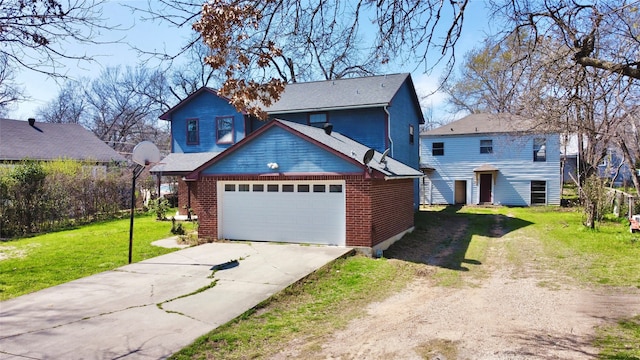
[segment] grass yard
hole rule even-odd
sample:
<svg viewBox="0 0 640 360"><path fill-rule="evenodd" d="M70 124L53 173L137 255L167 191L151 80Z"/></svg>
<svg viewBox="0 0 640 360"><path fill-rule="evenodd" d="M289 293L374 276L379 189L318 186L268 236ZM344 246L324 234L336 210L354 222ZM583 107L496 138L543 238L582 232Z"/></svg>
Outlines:
<svg viewBox="0 0 640 360"><path fill-rule="evenodd" d="M624 223L617 222L603 222L595 232L581 227L582 213L566 209L538 207L530 208L464 207L460 209L444 208L418 214L416 229L438 226L452 219L467 219L466 235L462 236L469 246L462 246L463 252L452 257L461 263L461 267L429 267L408 255L409 261L394 259L371 259L359 256L340 260L329 267L271 299L252 311L198 339L194 344L173 355L170 359L208 359L219 358L232 359L265 358L285 348L292 341L301 341L311 353L320 347L330 334L345 327L349 321L363 315L365 305L389 296L405 286L417 276L430 276L441 286L461 287L460 275L481 279L485 276L482 264L489 248L488 239L496 234L492 232L493 216L502 214L504 230L511 231L509 237L517 237L508 257L515 265L527 263L533 256L543 266L552 267L571 280L582 284L630 287L640 286L640 242L637 235L629 234ZM615 326L599 330L601 336L626 334L632 340L640 330L637 319L628 319ZM603 359L614 359L620 347L639 342L626 339L623 346L619 342L607 343L599 339ZM627 349L633 355L619 359L639 359L640 355L636 349ZM402 240L407 243L414 241L417 231ZM409 254L414 249L413 244L406 249ZM522 246L529 240L533 242L532 246Z"/></svg>
<svg viewBox="0 0 640 360"><path fill-rule="evenodd" d="M598 284L623 287L635 287L640 288L640 233L631 234L628 230L628 223L627 219L615 220L607 220L600 222L594 231L581 225L584 216L579 210L536 207L530 208L497 208L498 213L512 216L525 221L532 222L531 226L524 227L520 231L522 235L539 240L543 245L541 254L529 254L525 253L520 255L544 256L544 265L568 276L581 284ZM519 248L513 251L518 252Z"/></svg>
<svg viewBox="0 0 640 360"><path fill-rule="evenodd" d="M176 359L207 359L216 358L235 359L260 358L279 352L292 341L301 340L311 352L322 345L331 334L346 327L350 320L363 316L363 310L368 304L388 297L403 288L417 276L432 279L438 286L455 287L473 286L486 278L488 269L484 264L498 237L504 243L507 261L517 267L535 266L556 272L562 279L576 284L622 288L640 288L640 234L629 234L626 221L603 221L595 231L581 226L582 213L570 209L537 207L527 208L473 207L443 207L420 212L416 217L416 230L394 246L397 250L393 259L374 259L358 256L339 260L279 294L235 320L216 329L172 357ZM0 243L0 301L124 265L128 262L128 242L129 218L90 225L75 229ZM640 318L634 317L598 330L596 344L601 350L600 359L640 359ZM149 245L152 241L170 236L171 222L157 222L151 214L135 218L133 261L138 261L174 251ZM440 258L429 257L429 252L438 252L444 243L454 252ZM450 239L436 239L435 245L428 242L437 237ZM496 228L496 217L501 225Z"/></svg>
<svg viewBox="0 0 640 360"><path fill-rule="evenodd" d="M62 231L4 242L0 242L0 301L5 300L87 276L119 267L128 263L129 235L130 218L86 225L75 229ZM135 262L164 254L175 250L149 245L153 241L171 236L170 232L171 222L156 222L154 215L140 215L135 218L132 261Z"/></svg>

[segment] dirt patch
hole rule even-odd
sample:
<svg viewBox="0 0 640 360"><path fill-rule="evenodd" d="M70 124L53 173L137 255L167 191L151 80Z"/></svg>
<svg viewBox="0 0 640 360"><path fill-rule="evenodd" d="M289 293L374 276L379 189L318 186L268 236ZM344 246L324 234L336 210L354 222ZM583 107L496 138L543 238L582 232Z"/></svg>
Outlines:
<svg viewBox="0 0 640 360"><path fill-rule="evenodd" d="M22 258L26 256L30 250L34 248L39 246L39 244L32 244L24 248L18 248L14 246L8 245L0 245L0 261L13 258Z"/></svg>
<svg viewBox="0 0 640 360"><path fill-rule="evenodd" d="M535 263L535 256L527 257L526 262L514 263L508 256L507 243L514 241L503 227L504 218L495 217L494 225L486 231L490 241L484 271L489 273L479 281L469 272L461 272L463 278L470 277L469 286L455 287L438 287L425 270L425 276L419 276L404 290L381 302L372 304L363 310L364 316L349 323L346 328L322 339L297 339L284 351L272 357L276 359L294 358L321 359L595 359L598 351L591 346L596 327L615 320L640 314L640 291L635 289L587 288L578 286ZM434 271L453 271L461 256L459 252L467 241L466 223L447 224L444 218L438 229L418 229L415 237L389 252L395 257L410 261L428 264L425 268Z"/></svg>

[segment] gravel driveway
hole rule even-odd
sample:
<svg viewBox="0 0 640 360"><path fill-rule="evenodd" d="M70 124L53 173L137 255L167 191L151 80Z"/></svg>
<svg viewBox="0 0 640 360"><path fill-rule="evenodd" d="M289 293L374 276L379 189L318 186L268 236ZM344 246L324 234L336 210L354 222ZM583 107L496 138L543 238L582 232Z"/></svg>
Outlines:
<svg viewBox="0 0 640 360"><path fill-rule="evenodd" d="M346 359L595 359L598 351L591 346L596 327L623 318L640 314L640 291L636 289L597 288L580 286L538 263L535 247L540 245L535 239L519 238L513 233L505 235L501 225L503 218L496 216L483 263L472 269L460 269L462 283L454 286L439 286L432 276L439 267L448 267L447 262L464 243L466 223L443 224L420 235L430 239L442 239L447 237L432 231L447 231L442 229L459 229L443 243L404 244L404 248L389 250L391 255L418 262L428 262L419 276L406 289L379 303L375 303L366 308L364 316L352 322L344 329L322 340L297 341L274 358ZM523 256L517 261L511 259L515 245Z"/></svg>

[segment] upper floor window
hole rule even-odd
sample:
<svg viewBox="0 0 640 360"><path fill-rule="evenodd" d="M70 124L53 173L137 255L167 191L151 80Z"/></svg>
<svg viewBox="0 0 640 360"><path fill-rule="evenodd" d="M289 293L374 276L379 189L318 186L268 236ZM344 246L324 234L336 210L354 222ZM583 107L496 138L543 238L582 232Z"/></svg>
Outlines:
<svg viewBox="0 0 640 360"><path fill-rule="evenodd" d="M409 125L409 142L410 144L414 144L414 127L413 125Z"/></svg>
<svg viewBox="0 0 640 360"><path fill-rule="evenodd" d="M187 134L186 143L189 145L195 145L199 144L199 120L197 119L187 119Z"/></svg>
<svg viewBox="0 0 640 360"><path fill-rule="evenodd" d="M310 126L321 127L326 123L327 123L327 113L311 113L313 114L309 114L309 124Z"/></svg>
<svg viewBox="0 0 640 360"><path fill-rule="evenodd" d="M220 117L216 117L216 142L221 144L230 143L234 143L233 128L233 116L224 116Z"/></svg>
<svg viewBox="0 0 640 360"><path fill-rule="evenodd" d="M443 156L444 154L444 143L442 142L436 142L432 143L432 155L435 156Z"/></svg>
<svg viewBox="0 0 640 360"><path fill-rule="evenodd" d="M492 140L488 139L490 140L480 140L480 153L483 154L488 154L493 153L493 151Z"/></svg>
<svg viewBox="0 0 640 360"><path fill-rule="evenodd" d="M546 139L544 138L536 138L534 139L533 148L533 161L540 162L545 162L546 160Z"/></svg>

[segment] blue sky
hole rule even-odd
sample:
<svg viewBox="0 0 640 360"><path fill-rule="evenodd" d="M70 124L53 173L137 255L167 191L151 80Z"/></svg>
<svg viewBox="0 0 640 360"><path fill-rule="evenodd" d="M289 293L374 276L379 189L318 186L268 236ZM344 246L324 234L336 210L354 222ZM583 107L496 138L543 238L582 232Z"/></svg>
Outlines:
<svg viewBox="0 0 640 360"><path fill-rule="evenodd" d="M125 43L130 43L148 50L158 50L177 51L189 38L190 30L170 28L158 22L144 22L139 19L140 14L134 13L122 4L145 8L147 0L131 0L127 1L107 1L102 14L112 24L117 24L122 30L101 34L99 40L106 41L123 40L118 44L105 44L89 47L81 47L75 44L65 45L65 52L76 54L88 54L96 59L96 63L79 63L71 61L65 62L63 72L75 79L86 77L93 78L105 68L111 66L124 65L135 66L139 60L138 54ZM36 110L57 96L60 81L32 71L23 70L16 74L16 80L21 83L30 99L21 103L7 115L10 118L25 120L36 115ZM462 37L459 41L456 50L458 62L462 60L464 53L481 42L485 32L491 30L483 1L471 1L465 20ZM408 65L392 64L383 69L388 73L411 72L419 96L423 97L431 93L436 89L441 69L437 69L428 74L424 74L424 68ZM432 107L434 117L449 117L453 120L453 116L445 112L444 105L445 95L436 93L421 100L423 108Z"/></svg>

